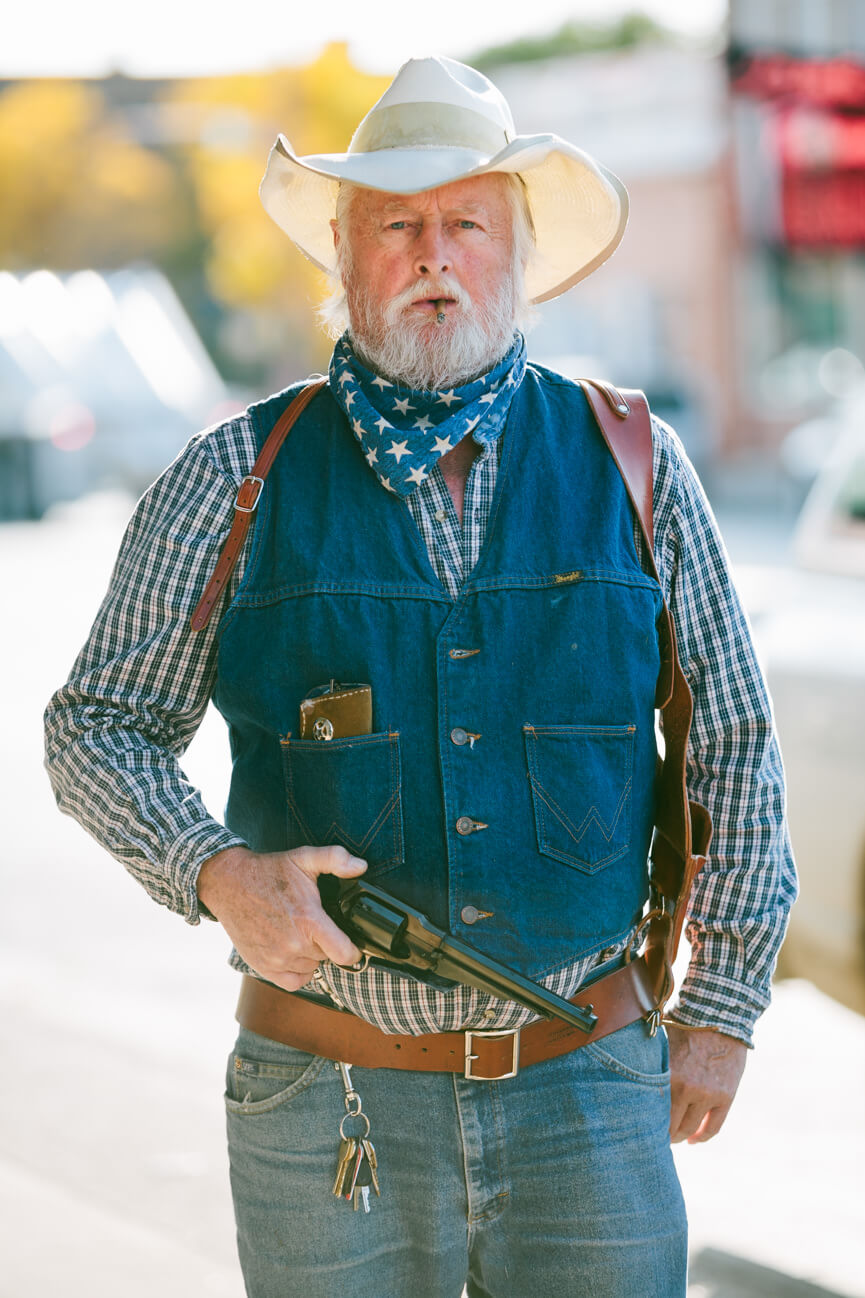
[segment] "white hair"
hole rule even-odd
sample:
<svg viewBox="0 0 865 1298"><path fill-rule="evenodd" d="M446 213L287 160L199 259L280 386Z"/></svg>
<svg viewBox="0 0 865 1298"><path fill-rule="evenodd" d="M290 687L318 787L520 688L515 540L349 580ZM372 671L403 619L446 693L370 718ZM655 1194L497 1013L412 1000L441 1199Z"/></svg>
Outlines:
<svg viewBox="0 0 865 1298"><path fill-rule="evenodd" d="M526 268L535 250L535 233L525 186L518 175L501 171L505 184L505 191L512 215L513 261L512 312L510 316L510 333L517 327L525 334L533 325L538 314L526 295ZM329 276L332 287L318 309L318 318L334 340L353 326L348 316L348 303L344 284L352 268L351 236L339 240L337 273ZM336 196L336 225L346 233L351 227L351 204L360 186L343 181ZM448 296L459 297L458 292L450 291Z"/></svg>

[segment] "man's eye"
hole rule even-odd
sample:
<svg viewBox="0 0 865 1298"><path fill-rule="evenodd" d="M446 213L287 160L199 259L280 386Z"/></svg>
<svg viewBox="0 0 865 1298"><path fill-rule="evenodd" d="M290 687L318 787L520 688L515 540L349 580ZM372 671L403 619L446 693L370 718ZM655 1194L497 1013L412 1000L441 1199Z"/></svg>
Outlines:
<svg viewBox="0 0 865 1298"><path fill-rule="evenodd" d="M477 224L473 221L468 219L462 219L458 222L459 228L464 229L472 229L477 228Z"/></svg>
<svg viewBox="0 0 865 1298"><path fill-rule="evenodd" d="M396 220L398 221L391 222L388 227L390 229L397 230L401 230L407 228L407 221L403 220Z"/></svg>

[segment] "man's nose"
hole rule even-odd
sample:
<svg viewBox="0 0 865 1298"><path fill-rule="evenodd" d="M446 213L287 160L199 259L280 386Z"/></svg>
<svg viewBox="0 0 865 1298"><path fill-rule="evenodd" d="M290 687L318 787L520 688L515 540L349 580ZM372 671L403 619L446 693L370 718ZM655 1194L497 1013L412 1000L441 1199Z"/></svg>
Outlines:
<svg viewBox="0 0 865 1298"><path fill-rule="evenodd" d="M449 272L451 268L445 241L442 231L434 226L425 226L417 241L414 253L414 271L419 276L429 276Z"/></svg>

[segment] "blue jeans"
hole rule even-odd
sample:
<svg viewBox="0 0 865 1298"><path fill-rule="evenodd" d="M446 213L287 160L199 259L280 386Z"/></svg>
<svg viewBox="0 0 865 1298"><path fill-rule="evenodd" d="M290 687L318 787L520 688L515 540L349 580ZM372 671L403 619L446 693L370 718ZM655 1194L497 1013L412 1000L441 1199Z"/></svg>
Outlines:
<svg viewBox="0 0 865 1298"><path fill-rule="evenodd" d="M378 1158L381 1198L372 1197L369 1215L332 1196L344 1092L335 1064L242 1031L228 1069L227 1109L231 1174L241 1261L249 1298L458 1298L465 1284L470 1298L683 1298L686 1291L686 1219L669 1144L669 1081L664 1033L650 1039L640 1022L575 1052L520 1071L516 1078L482 1083L447 1074L352 1068L352 1080L361 1097Z"/></svg>

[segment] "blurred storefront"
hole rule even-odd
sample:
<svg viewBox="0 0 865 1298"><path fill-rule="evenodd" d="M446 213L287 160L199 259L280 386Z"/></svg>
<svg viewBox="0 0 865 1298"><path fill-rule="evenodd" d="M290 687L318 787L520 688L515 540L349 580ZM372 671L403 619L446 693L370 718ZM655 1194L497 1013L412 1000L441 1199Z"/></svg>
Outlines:
<svg viewBox="0 0 865 1298"><path fill-rule="evenodd" d="M740 235L736 351L744 414L742 431L751 443L773 445L790 426L822 414L862 379L865 354L865 4L854 0L731 0L728 57L737 220ZM822 424L830 437L832 421Z"/></svg>
<svg viewBox="0 0 865 1298"><path fill-rule="evenodd" d="M596 374L626 385L644 387L658 413L678 427L694 460L705 470L735 437L734 374L730 342L733 299L728 269L733 255L728 169L727 85L722 55L660 44L493 68L490 75L511 103L519 131L553 131L588 151L622 177L629 190L631 215L627 234L612 259L574 290L542 308L541 320L530 338L531 353L571 375Z"/></svg>

